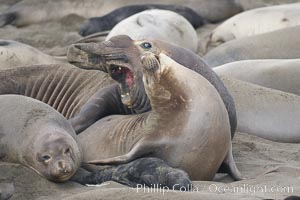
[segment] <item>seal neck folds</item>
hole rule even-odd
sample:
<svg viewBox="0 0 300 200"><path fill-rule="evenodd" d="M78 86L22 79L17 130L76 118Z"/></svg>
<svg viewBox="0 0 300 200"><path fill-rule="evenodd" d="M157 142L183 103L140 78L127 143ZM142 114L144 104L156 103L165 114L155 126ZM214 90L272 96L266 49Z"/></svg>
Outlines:
<svg viewBox="0 0 300 200"><path fill-rule="evenodd" d="M188 80L187 79L189 76L184 77L182 72L187 70L193 73L193 72L185 68L180 65L164 54L162 53L157 56L152 53L146 53L142 58L142 62L143 78L144 86L152 108L152 112L151 115L158 119L160 121L170 121L174 117L178 117L178 115L182 115L188 111L190 106L190 102L192 102L191 94L191 88L188 84Z"/></svg>

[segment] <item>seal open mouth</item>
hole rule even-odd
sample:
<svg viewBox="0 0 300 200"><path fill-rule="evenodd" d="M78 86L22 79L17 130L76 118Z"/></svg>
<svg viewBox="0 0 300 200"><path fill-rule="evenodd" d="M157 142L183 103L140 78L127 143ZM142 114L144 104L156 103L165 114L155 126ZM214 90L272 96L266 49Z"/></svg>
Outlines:
<svg viewBox="0 0 300 200"><path fill-rule="evenodd" d="M109 67L109 72L111 77L119 83L121 87L121 96L123 104L130 106L132 102L131 101L130 93L134 86L134 74L130 69L126 67L113 64L112 63Z"/></svg>

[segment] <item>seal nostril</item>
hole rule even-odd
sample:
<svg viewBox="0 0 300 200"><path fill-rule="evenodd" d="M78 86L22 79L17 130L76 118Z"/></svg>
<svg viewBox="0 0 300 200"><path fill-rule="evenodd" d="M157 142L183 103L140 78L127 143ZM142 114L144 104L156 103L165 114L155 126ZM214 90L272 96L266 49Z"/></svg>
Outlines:
<svg viewBox="0 0 300 200"><path fill-rule="evenodd" d="M71 153L70 152L70 148L67 148L64 153L67 154Z"/></svg>

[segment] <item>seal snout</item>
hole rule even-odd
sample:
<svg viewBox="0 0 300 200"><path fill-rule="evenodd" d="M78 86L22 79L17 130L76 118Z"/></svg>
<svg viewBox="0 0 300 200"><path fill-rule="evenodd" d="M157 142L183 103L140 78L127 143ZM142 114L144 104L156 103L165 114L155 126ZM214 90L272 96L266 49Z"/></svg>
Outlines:
<svg viewBox="0 0 300 200"><path fill-rule="evenodd" d="M145 54L141 57L142 67L143 65L143 70L148 73L155 73L159 68L160 64L158 59L155 54L151 53L147 53Z"/></svg>
<svg viewBox="0 0 300 200"><path fill-rule="evenodd" d="M55 166L52 172L52 178L53 176L56 181L64 181L71 177L73 175L74 171L71 163L69 163L63 160L62 160L55 162Z"/></svg>

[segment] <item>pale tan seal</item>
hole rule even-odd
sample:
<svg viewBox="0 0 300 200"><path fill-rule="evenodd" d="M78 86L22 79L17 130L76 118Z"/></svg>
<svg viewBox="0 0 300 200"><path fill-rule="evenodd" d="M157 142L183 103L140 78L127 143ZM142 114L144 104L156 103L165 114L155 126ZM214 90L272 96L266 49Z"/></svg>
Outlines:
<svg viewBox="0 0 300 200"><path fill-rule="evenodd" d="M300 58L300 42L299 38L300 30L300 26L296 26L287 28L266 33L233 40L225 43L210 51L204 56L204 60L208 63L210 67L214 67L231 62L243 60L260 59L295 59Z"/></svg>
<svg viewBox="0 0 300 200"><path fill-rule="evenodd" d="M6 162L19 163L33 170L43 177L56 182L60 182L68 180L76 171L80 166L82 159L82 152L75 139L75 133L69 122L64 117L49 106L34 99L23 96L15 95L0 95L0 111L1 115L0 120L0 160Z"/></svg>
<svg viewBox="0 0 300 200"><path fill-rule="evenodd" d="M265 59L261 60L247 60L234 62L225 64L217 67L213 69L218 75L226 76L232 78L274 89L279 90L286 92L295 94L300 95L300 83L299 79L300 73L300 59Z"/></svg>
<svg viewBox="0 0 300 200"><path fill-rule="evenodd" d="M31 46L16 41L10 40L0 40L0 69L5 69L14 68L27 65L40 64L58 64L67 63L62 60L59 59L46 54Z"/></svg>
<svg viewBox="0 0 300 200"><path fill-rule="evenodd" d="M247 37L286 28L298 25L300 25L300 3L293 4L289 4L281 5L259 8L240 13L232 17L224 22L215 29L212 33L209 40L210 45L217 46L218 44L227 42L231 40Z"/></svg>
<svg viewBox="0 0 300 200"><path fill-rule="evenodd" d="M226 78L221 76L222 80L232 95L235 101L237 112L237 131L251 134L270 140L278 142L295 143L300 143L300 124L298 120L300 117L300 97L297 95L280 91L233 79Z"/></svg>
<svg viewBox="0 0 300 200"><path fill-rule="evenodd" d="M182 16L172 11L154 9L152 10L148 10L138 13L123 20L116 25L110 32L106 38L108 40L113 37L119 35L125 35L129 36L132 40L138 40L153 39L160 40L176 44L179 46L189 49L196 53L197 50L198 40L196 31L190 23Z"/></svg>

